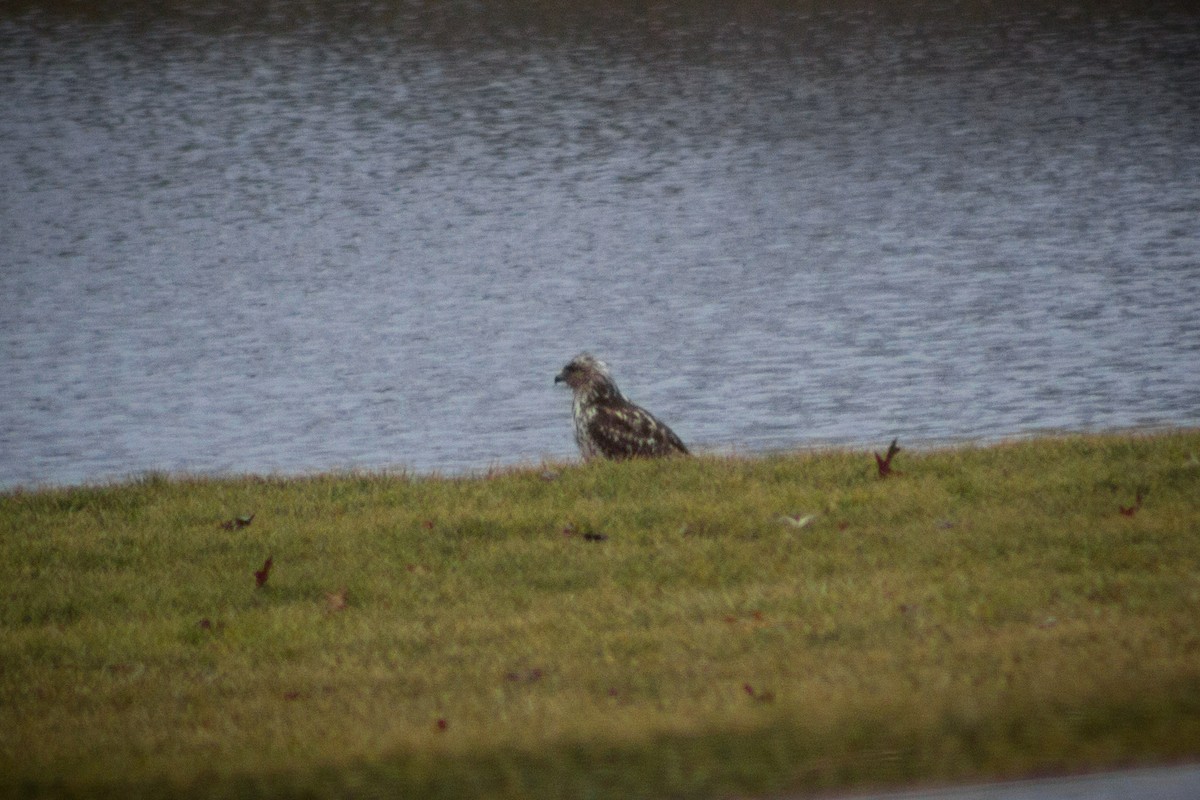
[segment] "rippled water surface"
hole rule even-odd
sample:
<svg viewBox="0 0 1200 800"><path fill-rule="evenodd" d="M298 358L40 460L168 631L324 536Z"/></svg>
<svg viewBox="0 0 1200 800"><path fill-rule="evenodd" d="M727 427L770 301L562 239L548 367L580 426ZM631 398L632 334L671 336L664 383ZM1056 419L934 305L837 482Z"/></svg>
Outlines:
<svg viewBox="0 0 1200 800"><path fill-rule="evenodd" d="M749 452L824 444L997 438L1044 430L1200 424L1200 17L1184 5L868 3L273 3L262 16L202 0L182 10L117 2L114 10L55 3L0 14L0 485L87 482L149 470L288 473L355 467L451 472L574 455L567 392L551 382L563 362L585 348L608 360L625 392L669 422L694 449Z"/></svg>

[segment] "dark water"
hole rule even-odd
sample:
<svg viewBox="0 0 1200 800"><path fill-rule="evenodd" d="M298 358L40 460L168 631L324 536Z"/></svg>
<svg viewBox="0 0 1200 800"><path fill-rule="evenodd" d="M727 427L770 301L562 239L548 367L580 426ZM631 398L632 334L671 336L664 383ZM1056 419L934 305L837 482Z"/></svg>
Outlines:
<svg viewBox="0 0 1200 800"><path fill-rule="evenodd" d="M318 3L232 4L200 2L184 6L66 3L0 12L0 486L97 480L154 469L211 473L390 467L451 472L574 455L567 393L551 383L562 363L585 348L610 361L625 392L665 418L694 449L749 452L823 444L999 438L1050 429L1086 430L1200 423L1200 13L1168 4L747 3Z"/></svg>

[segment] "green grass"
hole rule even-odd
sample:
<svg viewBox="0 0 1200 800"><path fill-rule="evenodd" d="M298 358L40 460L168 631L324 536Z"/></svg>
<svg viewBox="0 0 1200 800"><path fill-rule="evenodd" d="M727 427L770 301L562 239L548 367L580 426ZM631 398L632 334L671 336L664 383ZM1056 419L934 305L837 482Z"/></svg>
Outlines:
<svg viewBox="0 0 1200 800"><path fill-rule="evenodd" d="M869 452L841 452L532 467L461 479L374 474L281 478L196 479L150 476L119 485L8 492L0 499L0 794L137 797L700 797L1009 776L1196 758L1200 748L1200 430L1148 435L1083 436L899 454L894 475L881 481ZM264 587L256 589L254 573L270 554L274 566ZM253 524L225 529L220 522L253 513ZM1119 513L1140 491L1145 502L1131 517ZM804 528L780 518L816 513Z"/></svg>

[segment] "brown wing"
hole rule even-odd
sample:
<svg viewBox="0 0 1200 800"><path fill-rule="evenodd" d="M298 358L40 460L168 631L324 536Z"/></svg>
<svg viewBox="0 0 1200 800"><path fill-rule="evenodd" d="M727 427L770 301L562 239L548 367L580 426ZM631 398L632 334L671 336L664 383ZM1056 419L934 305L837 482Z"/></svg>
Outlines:
<svg viewBox="0 0 1200 800"><path fill-rule="evenodd" d="M588 434L598 450L607 458L616 459L639 457L657 457L675 454L687 454L688 450L679 438L670 428L643 409L631 403L623 403L598 405L588 425Z"/></svg>

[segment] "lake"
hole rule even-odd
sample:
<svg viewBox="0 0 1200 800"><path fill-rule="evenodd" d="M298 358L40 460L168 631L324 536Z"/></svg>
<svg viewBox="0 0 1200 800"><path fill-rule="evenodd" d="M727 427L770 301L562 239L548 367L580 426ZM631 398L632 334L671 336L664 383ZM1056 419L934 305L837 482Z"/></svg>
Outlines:
<svg viewBox="0 0 1200 800"><path fill-rule="evenodd" d="M190 4L22 2L0 15L0 487L101 481L155 470L209 474L384 469L450 474L575 457L568 392L552 378L572 355L585 349L608 361L625 393L663 418L695 451L749 453L837 445L882 449L894 436L913 446L1071 431L1200 425L1200 14L1185 3L711 2L273 2L198 2Z"/></svg>

